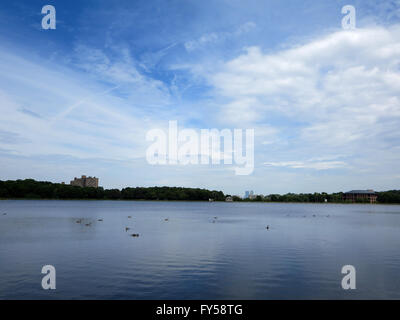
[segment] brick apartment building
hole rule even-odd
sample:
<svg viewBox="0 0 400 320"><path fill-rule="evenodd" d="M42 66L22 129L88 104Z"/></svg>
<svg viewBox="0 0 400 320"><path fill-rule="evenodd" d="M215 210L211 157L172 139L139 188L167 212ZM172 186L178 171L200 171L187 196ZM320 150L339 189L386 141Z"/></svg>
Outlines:
<svg viewBox="0 0 400 320"><path fill-rule="evenodd" d="M373 190L354 190L344 193L344 199L345 201L354 202L365 202L376 203L377 197L377 193Z"/></svg>
<svg viewBox="0 0 400 320"><path fill-rule="evenodd" d="M87 177L84 175L82 175L81 178L77 178L75 177L70 183L70 185L82 187L91 187L98 188L98 185L99 179L95 177Z"/></svg>

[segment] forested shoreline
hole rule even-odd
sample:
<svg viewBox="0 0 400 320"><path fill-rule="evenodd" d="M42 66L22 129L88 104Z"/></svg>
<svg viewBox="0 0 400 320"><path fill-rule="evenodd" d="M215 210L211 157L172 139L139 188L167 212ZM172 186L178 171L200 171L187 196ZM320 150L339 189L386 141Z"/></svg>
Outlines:
<svg viewBox="0 0 400 320"><path fill-rule="evenodd" d="M212 191L204 189L196 188L168 187L140 187L117 189L108 189L87 187L71 186L71 185L37 181L30 179L25 180L7 181L0 181L0 198L5 199L51 199L70 200L77 199L100 200L180 200L207 201L211 199L218 201L224 201L225 197L222 191Z"/></svg>
<svg viewBox="0 0 400 320"><path fill-rule="evenodd" d="M88 187L84 188L64 184L41 181L36 181L32 179L27 179L23 180L15 180L0 181L0 199L41 199L80 200L159 200L188 201L209 201L210 198L216 201L225 201L229 195L225 195L222 191L211 190L196 188L170 187L165 186L161 187L129 187L121 189L114 189L92 188ZM312 203L346 203L343 199L343 192L334 193L330 194L322 192L323 193L308 193L300 194L290 193L283 195L278 194L262 195L258 195L251 199L245 199L233 195L232 200L236 202L289 202ZM389 191L377 192L378 197L377 202L383 204L400 204L400 190L391 190Z"/></svg>

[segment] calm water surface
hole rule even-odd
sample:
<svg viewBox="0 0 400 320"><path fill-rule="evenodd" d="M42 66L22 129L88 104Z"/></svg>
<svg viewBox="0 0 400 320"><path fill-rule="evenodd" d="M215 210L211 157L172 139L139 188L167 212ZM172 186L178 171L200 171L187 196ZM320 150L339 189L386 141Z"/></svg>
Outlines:
<svg viewBox="0 0 400 320"><path fill-rule="evenodd" d="M0 201L0 299L308 299L400 299L400 206L315 204L294 204L178 202L68 201ZM41 287L41 267L48 264L54 265L57 272L57 289L44 291ZM349 264L355 266L357 271L357 289L344 291L341 287L341 267ZM132 232L140 234L138 238L131 237ZM81 224L75 222L79 219L83 219Z"/></svg>

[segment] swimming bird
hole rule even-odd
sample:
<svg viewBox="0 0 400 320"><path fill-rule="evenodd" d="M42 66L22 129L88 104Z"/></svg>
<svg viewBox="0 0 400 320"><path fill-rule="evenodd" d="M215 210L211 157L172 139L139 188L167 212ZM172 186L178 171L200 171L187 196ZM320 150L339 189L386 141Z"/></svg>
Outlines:
<svg viewBox="0 0 400 320"><path fill-rule="evenodd" d="M269 230L269 225L268 226L267 224L266 229Z"/></svg>
<svg viewBox="0 0 400 320"><path fill-rule="evenodd" d="M3 213L3 216L7 215L7 213Z"/></svg>
<svg viewBox="0 0 400 320"><path fill-rule="evenodd" d="M131 216L128 216L128 218L131 218Z"/></svg>
<svg viewBox="0 0 400 320"><path fill-rule="evenodd" d="M139 237L139 234L131 234L132 237Z"/></svg>
<svg viewBox="0 0 400 320"><path fill-rule="evenodd" d="M82 222L81 218L80 220L77 220L76 223L81 223Z"/></svg>
<svg viewBox="0 0 400 320"><path fill-rule="evenodd" d="M163 220L165 221L169 221L169 219L167 218L165 219Z"/></svg>
<svg viewBox="0 0 400 320"><path fill-rule="evenodd" d="M125 227L126 232L129 230L131 229L129 227Z"/></svg>
<svg viewBox="0 0 400 320"><path fill-rule="evenodd" d="M99 222L102 222L104 220L102 219L98 219Z"/></svg>
<svg viewBox="0 0 400 320"><path fill-rule="evenodd" d="M92 223L88 223L84 225L89 226L92 225L90 224Z"/></svg>

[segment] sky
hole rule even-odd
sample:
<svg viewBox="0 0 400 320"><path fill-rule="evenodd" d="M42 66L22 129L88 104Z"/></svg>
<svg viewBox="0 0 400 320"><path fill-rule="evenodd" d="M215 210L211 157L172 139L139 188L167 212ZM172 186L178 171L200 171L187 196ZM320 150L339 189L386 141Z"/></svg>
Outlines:
<svg viewBox="0 0 400 320"><path fill-rule="evenodd" d="M82 175L99 177L101 187L120 188L131 186L176 186L205 188L241 195L252 189L256 194L347 191L352 189L399 190L400 178L400 0L377 1L293 0L230 0L62 1L24 1L0 2L0 180L33 178L40 181L67 182ZM168 130L169 121L177 121L179 129L254 129L254 171L248 175L236 175L232 165L222 164L157 165L147 162L146 152L151 144L145 136L152 129ZM50 4L56 8L56 30L42 30L42 6ZM341 8L350 4L356 8L356 30L343 30Z"/></svg>

